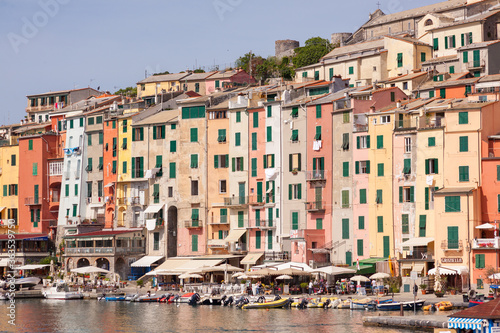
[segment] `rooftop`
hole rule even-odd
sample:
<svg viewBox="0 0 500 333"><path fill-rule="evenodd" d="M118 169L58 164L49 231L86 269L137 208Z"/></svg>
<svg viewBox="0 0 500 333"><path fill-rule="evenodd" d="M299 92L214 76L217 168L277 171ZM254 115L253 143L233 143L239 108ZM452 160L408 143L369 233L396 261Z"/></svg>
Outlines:
<svg viewBox="0 0 500 333"><path fill-rule="evenodd" d="M447 317L463 318L467 318L488 319L493 320L500 319L500 298L498 298L488 302L457 312Z"/></svg>
<svg viewBox="0 0 500 333"><path fill-rule="evenodd" d="M191 74L189 73L176 73L172 74L152 75L138 82L137 84L141 84L157 82L161 82L178 81L184 78L189 75Z"/></svg>

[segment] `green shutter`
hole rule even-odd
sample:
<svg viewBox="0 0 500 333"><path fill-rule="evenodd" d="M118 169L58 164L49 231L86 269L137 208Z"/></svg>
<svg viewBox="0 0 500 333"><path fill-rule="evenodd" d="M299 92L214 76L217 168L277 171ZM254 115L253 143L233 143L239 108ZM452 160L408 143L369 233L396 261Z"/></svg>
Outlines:
<svg viewBox="0 0 500 333"><path fill-rule="evenodd" d="M38 163L33 163L32 166L32 174L33 176L37 176L38 172Z"/></svg>
<svg viewBox="0 0 500 333"><path fill-rule="evenodd" d="M273 106L269 105L267 107L267 116L268 118L272 117L272 107Z"/></svg>
<svg viewBox="0 0 500 333"><path fill-rule="evenodd" d="M433 50L438 50L439 48L439 42L438 38L434 38L433 41Z"/></svg>
<svg viewBox="0 0 500 333"><path fill-rule="evenodd" d="M8 193L7 189L8 191L8 187L7 185L3 185L3 195L4 197L8 196L7 192Z"/></svg>
<svg viewBox="0 0 500 333"><path fill-rule="evenodd" d="M414 202L414 186L410 186L410 202Z"/></svg>
<svg viewBox="0 0 500 333"><path fill-rule="evenodd" d="M74 187L75 192L75 196L79 195L78 194L78 184L75 184Z"/></svg>
<svg viewBox="0 0 500 333"><path fill-rule="evenodd" d="M240 146L241 144L241 133L237 132L236 134L235 132L235 146Z"/></svg>
<svg viewBox="0 0 500 333"><path fill-rule="evenodd" d="M170 162L169 167L169 178L176 178L176 163L174 162Z"/></svg>
<svg viewBox="0 0 500 333"><path fill-rule="evenodd" d="M449 48L448 41L448 37L445 37L444 39L445 45L445 49L448 49Z"/></svg>
<svg viewBox="0 0 500 333"><path fill-rule="evenodd" d="M31 138L28 142L28 148L29 150L33 150L33 141Z"/></svg>
<svg viewBox="0 0 500 333"><path fill-rule="evenodd" d="M352 252L350 251L346 251L345 256L346 254L346 264L347 266L351 266L352 264Z"/></svg>
<svg viewBox="0 0 500 333"><path fill-rule="evenodd" d="M448 226L448 248L451 249L458 249L459 247L459 237L458 226Z"/></svg>
<svg viewBox="0 0 500 333"><path fill-rule="evenodd" d="M426 237L426 215L420 215L419 222L419 237Z"/></svg>
<svg viewBox="0 0 500 333"><path fill-rule="evenodd" d="M261 231L256 231L255 234L255 239L256 237L255 243L256 241L255 248L257 249L261 249Z"/></svg>
<svg viewBox="0 0 500 333"><path fill-rule="evenodd" d="M445 196L445 212L459 212L461 211L460 202L460 196Z"/></svg>
<svg viewBox="0 0 500 333"><path fill-rule="evenodd" d="M66 197L69 196L69 184L66 184L65 187L65 195ZM34 185L37 186L39 185Z"/></svg>
<svg viewBox="0 0 500 333"><path fill-rule="evenodd" d="M299 213L297 212L292 212L292 230L298 230L299 228Z"/></svg>
<svg viewBox="0 0 500 333"><path fill-rule="evenodd" d="M241 111L237 111L236 114L236 121L237 123L241 122Z"/></svg>
<svg viewBox="0 0 500 333"><path fill-rule="evenodd" d="M427 187L425 187L425 210L429 210L429 197L430 199L429 192L429 188Z"/></svg>
<svg viewBox="0 0 500 333"><path fill-rule="evenodd" d="M428 146L431 147L435 146L435 137L429 137L428 140Z"/></svg>
<svg viewBox="0 0 500 333"><path fill-rule="evenodd" d="M377 216L377 232L382 233L384 228L383 227L383 216Z"/></svg>
<svg viewBox="0 0 500 333"><path fill-rule="evenodd" d="M259 125L258 112L254 112L253 115L253 128L258 128Z"/></svg>
<svg viewBox="0 0 500 333"><path fill-rule="evenodd" d="M236 170L236 158L233 157L232 160L232 172L235 172Z"/></svg>
<svg viewBox="0 0 500 333"><path fill-rule="evenodd" d="M269 126L267 128L267 142L271 142L272 140L272 128L273 127Z"/></svg>
<svg viewBox="0 0 500 333"><path fill-rule="evenodd" d="M358 239L357 242L357 255L359 256L363 256L363 241L362 239Z"/></svg>
<svg viewBox="0 0 500 333"><path fill-rule="evenodd" d="M468 112L464 111L466 112L459 112L459 124L468 124Z"/></svg>
<svg viewBox="0 0 500 333"><path fill-rule="evenodd" d="M367 134L366 139L367 148L370 148L370 135L368 135Z"/></svg>
<svg viewBox="0 0 500 333"><path fill-rule="evenodd" d="M140 157L139 160L139 178L143 178L144 176L144 157Z"/></svg>
<svg viewBox="0 0 500 333"><path fill-rule="evenodd" d="M384 176L384 163L379 163L377 166L377 175L380 177Z"/></svg>
<svg viewBox="0 0 500 333"><path fill-rule="evenodd" d="M153 126L153 139L156 140L157 138L157 126Z"/></svg>
<svg viewBox="0 0 500 333"><path fill-rule="evenodd" d="M462 53L463 63L468 63L468 53L469 52L465 51Z"/></svg>
<svg viewBox="0 0 500 333"><path fill-rule="evenodd" d="M316 221L316 229L318 230L322 230L323 228L323 219L321 218L317 218Z"/></svg>
<svg viewBox="0 0 500 333"><path fill-rule="evenodd" d="M360 170L360 163L361 162L357 161L355 163L355 174L359 174Z"/></svg>
<svg viewBox="0 0 500 333"><path fill-rule="evenodd" d="M389 236L383 236L383 254L385 258L388 258L390 254L390 241Z"/></svg>
<svg viewBox="0 0 500 333"><path fill-rule="evenodd" d="M425 62L426 60L426 53L425 52L421 52L421 62Z"/></svg>
<svg viewBox="0 0 500 333"><path fill-rule="evenodd" d="M399 203L403 203L403 187L401 186L399 186Z"/></svg>
<svg viewBox="0 0 500 333"><path fill-rule="evenodd" d="M99 143L100 145L103 144L103 132L99 132L98 136L99 134Z"/></svg>
<svg viewBox="0 0 500 333"><path fill-rule="evenodd" d="M343 162L343 177L349 177L349 162Z"/></svg>
<svg viewBox="0 0 500 333"><path fill-rule="evenodd" d="M377 189L376 192L376 203L378 204L382 204L383 202L383 196L382 196L383 194L382 189Z"/></svg>
<svg viewBox="0 0 500 333"><path fill-rule="evenodd" d="M322 108L321 104L317 104L319 105L316 105L316 118L321 118L322 116Z"/></svg>
<svg viewBox="0 0 500 333"><path fill-rule="evenodd" d="M131 176L132 178L136 178L136 159L134 156L132 159L132 163L131 170L132 174Z"/></svg>
<svg viewBox="0 0 500 333"><path fill-rule="evenodd" d="M92 135L90 132L87 137L88 139L88 146L92 146Z"/></svg>
<svg viewBox="0 0 500 333"><path fill-rule="evenodd" d="M192 252L198 252L198 235L192 235L192 249L191 247Z"/></svg>
<svg viewBox="0 0 500 333"><path fill-rule="evenodd" d="M469 167L467 166L459 166L459 181L462 182L468 182L469 180Z"/></svg>
<svg viewBox="0 0 500 333"><path fill-rule="evenodd" d="M368 190L364 189L360 189L359 191L360 195L360 200L359 198L360 204L366 204L367 202L367 198L366 191Z"/></svg>
<svg viewBox="0 0 500 333"><path fill-rule="evenodd" d="M404 234L408 234L409 232L409 215L407 214L402 214L402 233Z"/></svg>
<svg viewBox="0 0 500 333"><path fill-rule="evenodd" d="M198 142L198 129L196 128L191 128L190 131L190 142Z"/></svg>
<svg viewBox="0 0 500 333"><path fill-rule="evenodd" d="M176 140L172 140L171 142L170 140L170 152L176 152Z"/></svg>
<svg viewBox="0 0 500 333"><path fill-rule="evenodd" d="M458 151L463 152L468 152L468 136L461 136L459 139L460 150Z"/></svg>
<svg viewBox="0 0 500 333"><path fill-rule="evenodd" d="M342 219L342 239L349 239L349 219Z"/></svg>
<svg viewBox="0 0 500 333"><path fill-rule="evenodd" d="M252 150L255 151L257 150L257 133L252 133Z"/></svg>
<svg viewBox="0 0 500 333"><path fill-rule="evenodd" d="M365 227L365 220L364 216L359 216L358 219L358 228L359 230L363 230Z"/></svg>
<svg viewBox="0 0 500 333"><path fill-rule="evenodd" d="M273 234L272 230L268 230L268 250L272 250L273 248Z"/></svg>
<svg viewBox="0 0 500 333"><path fill-rule="evenodd" d="M382 149L384 147L383 144L383 135L378 135L377 138L377 149Z"/></svg>
<svg viewBox="0 0 500 333"><path fill-rule="evenodd" d="M364 162L366 162L366 174L370 174L370 162L369 160Z"/></svg>
<svg viewBox="0 0 500 333"><path fill-rule="evenodd" d="M360 136L357 136L356 140L357 144L357 149L360 149L360 138L361 140Z"/></svg>
<svg viewBox="0 0 500 333"><path fill-rule="evenodd" d="M397 56L397 67L402 67L403 65L403 55L402 53L398 53Z"/></svg>
<svg viewBox="0 0 500 333"><path fill-rule="evenodd" d="M349 68L349 75L353 75L354 73L354 67L352 66L350 67Z"/></svg>
<svg viewBox="0 0 500 333"><path fill-rule="evenodd" d="M122 166L122 173L125 174L127 173L127 161L123 161Z"/></svg>
<svg viewBox="0 0 500 333"><path fill-rule="evenodd" d="M251 168L252 168L251 172L251 176L253 177L257 177L257 158L252 158L251 161Z"/></svg>

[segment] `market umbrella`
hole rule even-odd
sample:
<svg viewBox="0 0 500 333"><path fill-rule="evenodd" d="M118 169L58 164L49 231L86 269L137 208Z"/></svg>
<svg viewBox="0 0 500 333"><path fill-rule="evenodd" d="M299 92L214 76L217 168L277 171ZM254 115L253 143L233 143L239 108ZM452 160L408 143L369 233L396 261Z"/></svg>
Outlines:
<svg viewBox="0 0 500 333"><path fill-rule="evenodd" d="M268 268L264 268L259 270L250 272L251 274L252 275L262 277L260 276L278 275L282 275L280 274L274 274L278 271Z"/></svg>
<svg viewBox="0 0 500 333"><path fill-rule="evenodd" d="M490 279L500 279L500 273L496 273L494 274L493 274L487 277Z"/></svg>
<svg viewBox="0 0 500 333"><path fill-rule="evenodd" d="M364 276L358 275L352 277L351 276L350 281L355 281L359 283L361 282L365 282L370 280L370 279Z"/></svg>
<svg viewBox="0 0 500 333"><path fill-rule="evenodd" d="M281 275L277 277L276 278L276 279L287 280L293 279L293 277L288 275Z"/></svg>
<svg viewBox="0 0 500 333"><path fill-rule="evenodd" d="M287 268L279 270L273 272L275 273L271 275L283 275L298 276L296 275L305 276L310 276L311 274L311 272L304 271L299 269L291 268Z"/></svg>
<svg viewBox="0 0 500 333"><path fill-rule="evenodd" d="M319 268L312 271L314 273L322 273L330 275L350 274L352 274L356 273L356 270L351 269L343 267L331 266L327 266L325 267Z"/></svg>
<svg viewBox="0 0 500 333"><path fill-rule="evenodd" d="M81 274L100 273L107 274L111 271L93 266L84 266L86 267L75 268L70 271L76 273Z"/></svg>
<svg viewBox="0 0 500 333"><path fill-rule="evenodd" d="M488 229L490 230L495 228L495 226L489 223L485 223L475 227L477 229Z"/></svg>
<svg viewBox="0 0 500 333"><path fill-rule="evenodd" d="M208 267L203 267L201 270L202 273L215 272L244 272L244 269L227 264L224 264L224 265Z"/></svg>
<svg viewBox="0 0 500 333"><path fill-rule="evenodd" d="M390 274L381 272L377 273L376 273L370 276L369 279L373 280L377 280L387 278L391 277L390 276Z"/></svg>
<svg viewBox="0 0 500 333"><path fill-rule="evenodd" d="M231 277L236 278L242 275L246 275L245 274L244 272L237 272L231 275L233 276Z"/></svg>
<svg viewBox="0 0 500 333"><path fill-rule="evenodd" d="M180 280L181 279L196 278L203 278L203 276L199 274L191 273L186 273L179 275Z"/></svg>

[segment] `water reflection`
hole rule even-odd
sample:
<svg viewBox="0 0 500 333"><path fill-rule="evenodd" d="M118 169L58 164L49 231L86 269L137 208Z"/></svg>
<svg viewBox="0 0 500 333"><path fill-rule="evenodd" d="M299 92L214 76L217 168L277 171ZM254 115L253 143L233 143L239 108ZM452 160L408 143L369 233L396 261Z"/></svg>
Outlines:
<svg viewBox="0 0 500 333"><path fill-rule="evenodd" d="M337 332L380 333L401 332L401 330L362 326L362 317L366 315L379 315L375 312L325 309L314 309L300 310L296 309L252 310L242 310L217 306L201 306L194 308L184 304L179 306L171 304L114 302L99 302L95 300L71 301L41 300L16 300L16 327L7 324L7 302L4 307L0 304L1 331L24 332L184 332L282 332Z"/></svg>

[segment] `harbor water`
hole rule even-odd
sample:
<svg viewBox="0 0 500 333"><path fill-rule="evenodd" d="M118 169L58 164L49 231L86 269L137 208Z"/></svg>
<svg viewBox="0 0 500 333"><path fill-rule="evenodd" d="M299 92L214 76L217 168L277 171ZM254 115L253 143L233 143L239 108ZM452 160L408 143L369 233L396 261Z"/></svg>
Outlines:
<svg viewBox="0 0 500 333"><path fill-rule="evenodd" d="M205 306L192 307L186 304L171 304L115 302L88 300L78 300L66 301L39 299L18 299L15 304L15 327L8 323L8 302L0 303L0 332L155 332L338 332L379 333L404 332L404 330L373 327L363 327L362 316L397 315L396 313L384 312L340 310L334 309L303 309L242 310L233 307Z"/></svg>

